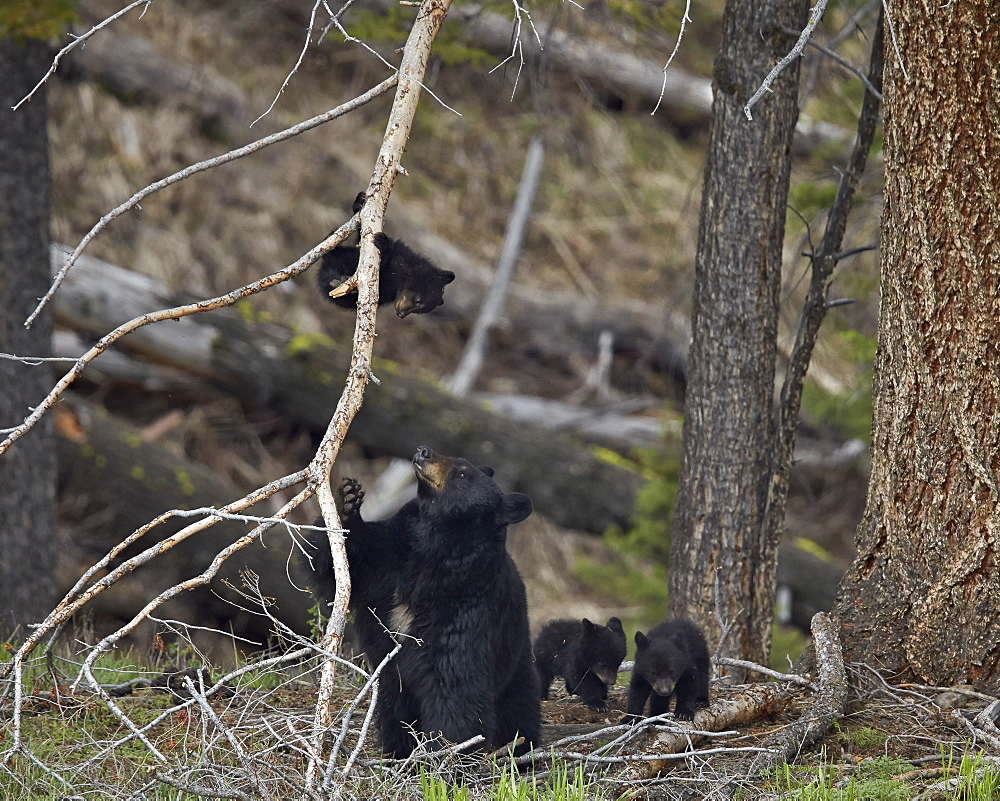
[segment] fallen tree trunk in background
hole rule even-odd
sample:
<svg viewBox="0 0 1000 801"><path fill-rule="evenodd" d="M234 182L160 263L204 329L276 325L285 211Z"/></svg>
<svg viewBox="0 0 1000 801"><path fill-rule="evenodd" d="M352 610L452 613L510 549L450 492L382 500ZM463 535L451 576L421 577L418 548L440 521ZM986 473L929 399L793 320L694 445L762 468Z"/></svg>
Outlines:
<svg viewBox="0 0 1000 801"><path fill-rule="evenodd" d="M219 507L246 494L213 472L145 439L141 430L114 418L105 410L77 399L66 399L53 409L58 447L60 497L86 500L83 509L62 509L61 517L84 517L75 528L78 534L62 549L59 578L61 591L67 590L85 570L129 534L170 509ZM181 595L164 606L165 615L201 626L219 628L254 641L258 647L266 647L273 626L266 617L252 612L254 604L225 585L245 588L241 575L248 571L257 576L263 596L274 600L273 614L299 633L305 633L312 596L295 588L287 579L287 564L291 543L283 529L276 530L234 556L210 586ZM224 520L164 553L99 596L93 604L102 629L114 630L121 621L130 619L154 594L202 571L219 551L247 532L251 525ZM184 527L191 519L178 517L152 530L124 556L128 557ZM254 507L246 513L266 517L271 510ZM147 626L137 639L145 645L151 632ZM87 521L86 516L98 514L99 524Z"/></svg>
<svg viewBox="0 0 1000 801"><path fill-rule="evenodd" d="M614 524L624 524L632 512L634 497L643 480L639 473L599 458L587 444L570 435L510 421L489 412L476 402L456 399L431 383L400 376L392 363L376 363L374 370L380 383L368 385L364 406L351 428L349 439L385 453L408 459L420 444L493 466L504 488L529 493L537 510L562 527L599 532ZM199 377L250 406L273 408L289 419L323 431L337 399L350 356L349 344L335 345L319 337L298 336L282 326L246 320L239 311L230 308L144 327L119 342L121 350ZM57 324L87 335L100 335L124 321L155 309L177 306L179 298L151 279L85 256L75 266L55 299Z"/></svg>
<svg viewBox="0 0 1000 801"><path fill-rule="evenodd" d="M537 511L559 526L599 534L612 525L622 525L630 519L643 478L636 472L598 457L582 439L559 430L561 417L550 431L525 419L511 420L491 412L475 399L455 399L434 384L401 376L391 363L374 367L381 384L369 384L364 405L351 428L349 440L407 460L420 443L494 467L503 486L530 494ZM230 394L251 408L271 407L287 418L321 432L327 423L350 353L316 337L298 336L278 325L249 321L235 309L224 309L141 328L94 362L83 375L113 374L111 380L137 380L196 399ZM56 323L85 336L99 336L120 322L151 310L172 306L179 300L158 282L84 255L55 297ZM790 621L805 629L814 612L828 609L832 592L843 573L843 565L808 554L786 540L779 556L780 585L789 589ZM856 448L846 446L825 457L819 448L801 450L793 489L804 491L812 504L828 484L841 484L845 478L842 450L856 457ZM216 494L210 504L233 497L231 491ZM166 497L159 511L176 505ZM152 365L125 357L146 357ZM64 256L54 250L54 257L60 265Z"/></svg>

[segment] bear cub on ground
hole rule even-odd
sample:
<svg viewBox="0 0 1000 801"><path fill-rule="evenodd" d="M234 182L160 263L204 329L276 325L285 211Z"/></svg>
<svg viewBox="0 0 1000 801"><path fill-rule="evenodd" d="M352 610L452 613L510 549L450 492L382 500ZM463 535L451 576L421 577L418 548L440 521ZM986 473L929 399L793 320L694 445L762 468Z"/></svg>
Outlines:
<svg viewBox="0 0 1000 801"><path fill-rule="evenodd" d="M562 619L550 621L539 631L534 643L534 656L541 683L542 699L547 699L551 684L555 677L563 677L568 693L579 696L585 705L595 712L607 712L608 687L616 682L618 670L626 654L626 638L620 619L612 616L605 627L598 625L585 618L581 620Z"/></svg>
<svg viewBox="0 0 1000 801"><path fill-rule="evenodd" d="M443 304L444 287L456 278L453 272L441 269L401 241L393 239L380 232L375 235L374 242L380 253L378 306L394 303L397 316L402 318L411 313L424 314ZM335 304L343 308L356 309L358 294L356 289L340 297L330 297L329 293L357 272L360 252L357 246L339 245L321 256L318 283L321 293ZM354 214L360 210L365 200L363 191L356 198L353 207Z"/></svg>
<svg viewBox="0 0 1000 801"><path fill-rule="evenodd" d="M676 619L657 625L646 635L637 631L635 635L636 650L634 667L628 691L627 712L623 722L634 723L643 717L643 710L649 698L649 716L663 715L668 711L670 698L676 699L674 714L678 719L693 720L696 709L708 705L710 660L705 637L697 625L688 620Z"/></svg>
<svg viewBox="0 0 1000 801"><path fill-rule="evenodd" d="M408 726L438 742L460 743L481 734L485 741L476 747L495 750L523 736L524 740L515 753L526 751L538 740L540 725L540 690L531 652L526 594L523 581L506 548L507 526L525 519L531 512L530 498L518 492L503 493L494 481L492 468L480 468L463 459L441 456L421 446L412 459L418 482L418 512L409 557L399 584L394 618L395 628L405 635L398 662L401 681L400 724L382 745L397 757L409 754L415 745Z"/></svg>

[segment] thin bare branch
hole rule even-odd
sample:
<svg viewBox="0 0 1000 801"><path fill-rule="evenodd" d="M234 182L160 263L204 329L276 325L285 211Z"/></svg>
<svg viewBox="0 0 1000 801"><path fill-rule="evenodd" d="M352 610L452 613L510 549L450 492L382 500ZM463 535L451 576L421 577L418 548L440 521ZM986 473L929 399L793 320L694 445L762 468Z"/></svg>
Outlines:
<svg viewBox="0 0 1000 801"><path fill-rule="evenodd" d="M813 32L821 20L828 0L819 0L811 11L809 19L792 50L782 58L766 77L763 82L744 107L744 112L748 120L753 121L751 109L763 96L767 92L774 81L794 59L799 57Z"/></svg>
<svg viewBox="0 0 1000 801"><path fill-rule="evenodd" d="M226 164L329 122L364 105L385 92L396 84L397 76L392 75L368 91L349 101L323 113L283 130L221 155L191 165L144 188L101 218L82 239L55 276L51 286L26 321L25 326L30 327L34 320L58 289L70 269L90 242L112 221L126 212L136 207L148 196L203 171Z"/></svg>
<svg viewBox="0 0 1000 801"><path fill-rule="evenodd" d="M284 79L275 96L268 107L255 119L250 124L251 129L258 122L270 113L276 105L278 100L303 62L306 52L309 48L315 24L316 13L320 6L325 4L320 0L316 0L311 8L307 31L303 41L303 44L295 63Z"/></svg>
<svg viewBox="0 0 1000 801"><path fill-rule="evenodd" d="M663 68L663 82L659 97L650 115L654 116L661 105L666 92L667 78L667 72L678 51L685 32L686 26L691 20L689 15L691 4L691 0L687 0L680 24L680 28L677 40L672 51Z"/></svg>
<svg viewBox="0 0 1000 801"><path fill-rule="evenodd" d="M851 72L863 82L867 90L880 100L882 99L881 91L875 87L864 72L834 50L820 43L810 39L806 45L819 51L844 68ZM788 28L781 29L786 33L792 35L798 32Z"/></svg>
<svg viewBox="0 0 1000 801"><path fill-rule="evenodd" d="M780 681L789 681L804 687L808 687L812 688L813 684L811 680L801 675L782 673L750 661L725 657L719 657L716 661L720 664L745 668L776 679Z"/></svg>
<svg viewBox="0 0 1000 801"><path fill-rule="evenodd" d="M164 310L147 313L124 323L102 338L75 362L74 366L54 387L42 402L34 408L21 425L14 429L0 444L0 456L18 439L29 431L83 371L88 364L95 359L116 341L146 325L167 320L176 320L193 314L233 305L241 300L288 280L304 271L323 254L344 240L353 231L353 224L349 222L335 231L322 242L289 266L270 275L221 296Z"/></svg>
<svg viewBox="0 0 1000 801"><path fill-rule="evenodd" d="M54 74L63 56L76 47L84 43L99 30L107 26L134 8L141 5L148 7L154 0L136 0L114 14L105 19L83 34L78 36L70 34L74 38L71 42L56 53L49 69L28 94L10 109L15 111L24 103L30 101L39 88Z"/></svg>

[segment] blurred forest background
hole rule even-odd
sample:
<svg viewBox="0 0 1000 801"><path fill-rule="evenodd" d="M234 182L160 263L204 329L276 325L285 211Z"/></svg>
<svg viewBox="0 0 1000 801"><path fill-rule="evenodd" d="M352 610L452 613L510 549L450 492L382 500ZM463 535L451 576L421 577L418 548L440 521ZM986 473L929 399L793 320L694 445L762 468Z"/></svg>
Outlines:
<svg viewBox="0 0 1000 801"><path fill-rule="evenodd" d="M677 41L684 3L540 2L531 8L534 29L553 46L510 60L510 4L455 5L435 48L427 85L387 214L386 229L457 275L440 310L400 321L387 306L379 313L376 374L439 385L457 366L496 261L530 140L538 134L546 147L541 180L502 324L492 334L487 360L469 399L497 427L469 433L469 458L491 465L489 444L512 425L545 444L577 441L605 462L642 481L584 486L584 492L628 512L571 521L558 514L559 502L536 503L536 513L512 530L511 550L527 581L533 627L555 616L623 617L629 630L664 617L670 516L678 462L688 321L711 74L723 1L697 2L669 74L690 89L689 97L673 87L654 115L657 94L566 56L584 46L651 65L655 79ZM303 48L310 3L159 0L117 21L68 58L51 84L52 241L71 250L98 219L147 184L344 102L385 78L408 29L412 8L361 2L343 18L353 43L334 30L310 42L298 69L278 93ZM323 429L290 415L263 392L232 393L206 375L187 374L137 350L103 355L73 388L72 416L59 415L61 589L134 528L188 496L218 505L307 463ZM159 192L113 223L87 248L87 254L155 280L180 297L205 298L226 292L290 264L348 218L355 194L367 185L391 101L391 93L327 125ZM807 383L779 580L805 608L791 620L806 623L815 607L828 609L864 504L872 355L877 308L877 252L872 249L840 262L833 292L856 302L833 309L824 324ZM863 89L860 79L812 46L805 51L801 119L788 213L781 348L787 350L806 281L811 232L819 230L852 138ZM319 297L313 270L239 305L238 317L254 326L283 326L294 332L289 351L323 346L347 358L355 318ZM417 422L379 418L379 437L350 433L334 472L370 484L389 462L423 444L443 451L432 396ZM850 1L830 6L815 38L863 70L870 46L859 24L870 29L879 4ZM862 181L844 247L877 246L881 199L880 157L874 156ZM554 401L594 420L613 411L612 430L578 431L564 421L532 435L549 411L525 419L505 417L505 399ZM149 579L138 574L130 586L106 593L92 623L104 632L149 598ZM73 356L102 333L57 304L57 352ZM256 624L241 610L204 593L182 617L212 609L214 626L252 632ZM265 537L267 581L286 586L287 537ZM110 0L76 3L82 31L121 8ZM181 500L151 490L151 465L170 463ZM180 556L151 566L164 587L193 571ZM533 483L508 464L494 464L501 486L533 494ZM533 477L573 470L555 446L550 461L534 465ZM593 382L604 331L613 334L606 380ZM292 616L303 622L310 598L293 590ZM261 368L248 356L244 381L253 388ZM124 443L122 459L100 453L114 439ZM781 664L792 643L778 638L773 651Z"/></svg>

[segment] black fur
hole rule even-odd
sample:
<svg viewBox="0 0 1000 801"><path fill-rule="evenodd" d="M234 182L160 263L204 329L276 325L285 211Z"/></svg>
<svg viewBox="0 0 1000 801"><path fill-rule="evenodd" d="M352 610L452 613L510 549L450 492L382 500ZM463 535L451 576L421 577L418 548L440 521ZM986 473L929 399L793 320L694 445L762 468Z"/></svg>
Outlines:
<svg viewBox="0 0 1000 801"><path fill-rule="evenodd" d="M443 304L444 287L456 278L453 272L441 269L401 241L390 238L383 233L377 233L373 241L380 252L378 300L379 307L392 302L400 319L411 313L425 314ZM354 275L358 268L360 251L357 246L339 245L322 255L318 275L318 284L322 295L338 306L351 309L357 308L357 290L335 298L329 297L329 292ZM356 197L353 207L354 214L359 212L366 198L363 192Z"/></svg>
<svg viewBox="0 0 1000 801"><path fill-rule="evenodd" d="M627 713L623 721L632 723L642 718L647 699L649 699L649 717L667 714L670 699L675 698L675 717L684 720L692 720L697 708L708 706L710 660L705 637L697 625L688 620L676 619L657 625L645 636L641 631L635 634L636 649L635 663L628 691Z"/></svg>
<svg viewBox="0 0 1000 801"><path fill-rule="evenodd" d="M506 548L507 525L525 519L531 512L530 498L520 493L503 493L492 479L493 472L462 459L437 455L425 448L418 448L413 460L418 479L418 518L410 561L400 584L395 622L407 636L400 657L404 711L413 716L408 721L420 732L457 743L482 734L487 749L499 748L519 737L526 738L521 753L538 740L540 721L540 692L531 654L526 597L522 579ZM397 756L408 754L414 745L411 739L392 748Z"/></svg>
<svg viewBox="0 0 1000 801"><path fill-rule="evenodd" d="M613 616L604 627L585 619L579 620L562 619L550 621L539 632L534 642L534 656L541 683L542 698L548 698L549 687L556 676L563 677L568 692L579 696L585 705L597 712L607 712L608 687L614 684L619 667L626 654L625 634L620 620Z"/></svg>
<svg viewBox="0 0 1000 801"><path fill-rule="evenodd" d="M418 515L418 504L415 499L403 506L398 513L383 521L365 522L360 515L365 492L354 478L344 478L337 492L336 500L343 527L348 531L345 539L352 589L349 607L357 640L371 670L377 667L395 645L387 629L392 629L392 613L402 572L409 559L412 539ZM383 742L395 742L408 735L401 727L404 716L400 709L398 659L382 670L376 715ZM331 555L326 531L311 531L306 536L311 563L304 557L300 557L300 563L318 597L327 602L333 602L336 586ZM324 521L320 517L316 524L322 526Z"/></svg>

